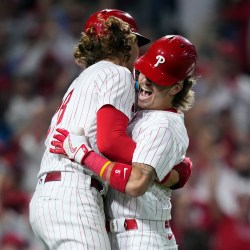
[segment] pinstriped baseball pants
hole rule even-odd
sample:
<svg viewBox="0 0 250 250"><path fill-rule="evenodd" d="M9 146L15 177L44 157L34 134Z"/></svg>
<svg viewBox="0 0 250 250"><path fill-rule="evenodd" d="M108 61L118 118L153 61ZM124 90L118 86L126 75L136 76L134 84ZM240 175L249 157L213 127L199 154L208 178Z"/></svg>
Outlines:
<svg viewBox="0 0 250 250"><path fill-rule="evenodd" d="M90 186L90 176L76 173L65 173L62 181L53 181L45 183L40 179L30 203L30 222L35 236L43 242L45 246L45 249L62 250L110 250L111 248L105 226L105 217L103 207L103 200L98 190Z"/></svg>

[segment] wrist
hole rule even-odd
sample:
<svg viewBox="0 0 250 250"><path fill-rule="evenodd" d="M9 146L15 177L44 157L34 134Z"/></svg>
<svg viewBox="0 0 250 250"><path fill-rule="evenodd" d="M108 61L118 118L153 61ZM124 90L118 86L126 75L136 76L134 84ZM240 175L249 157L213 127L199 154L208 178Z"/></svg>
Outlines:
<svg viewBox="0 0 250 250"><path fill-rule="evenodd" d="M82 145L77 151L74 156L74 161L75 161L80 164L83 165L84 165L84 163L86 159L91 152L93 152L93 150L89 148L88 148L84 145Z"/></svg>

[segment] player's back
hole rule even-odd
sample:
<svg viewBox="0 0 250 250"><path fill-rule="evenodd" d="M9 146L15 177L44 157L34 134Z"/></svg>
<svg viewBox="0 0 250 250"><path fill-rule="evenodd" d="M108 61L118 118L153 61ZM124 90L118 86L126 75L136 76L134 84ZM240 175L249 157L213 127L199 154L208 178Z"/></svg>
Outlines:
<svg viewBox="0 0 250 250"><path fill-rule="evenodd" d="M84 70L72 83L64 96L62 103L52 119L48 136L45 143L46 145L46 150L43 157L41 165L41 169L38 176L50 171L66 171L73 172L77 171L91 173L91 171L85 168L61 155L49 153L50 143L55 131L56 127L64 128L73 133L77 128L82 127L84 128L85 134L89 139L90 146L97 152L99 152L97 147L96 138L97 125L96 120L96 113L104 104L110 104L126 114L127 116L131 116L130 111L134 97L132 94L133 90L132 77L131 73L125 68L106 61L101 61Z"/></svg>

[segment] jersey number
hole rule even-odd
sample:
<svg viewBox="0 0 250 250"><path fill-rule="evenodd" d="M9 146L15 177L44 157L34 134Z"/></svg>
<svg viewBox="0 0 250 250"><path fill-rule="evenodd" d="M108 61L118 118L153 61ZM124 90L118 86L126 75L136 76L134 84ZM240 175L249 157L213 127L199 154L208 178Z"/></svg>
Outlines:
<svg viewBox="0 0 250 250"><path fill-rule="evenodd" d="M62 120L67 107L67 103L68 104L70 100L74 90L71 90L70 92L63 101L59 108L58 109L58 117L56 125L58 125Z"/></svg>

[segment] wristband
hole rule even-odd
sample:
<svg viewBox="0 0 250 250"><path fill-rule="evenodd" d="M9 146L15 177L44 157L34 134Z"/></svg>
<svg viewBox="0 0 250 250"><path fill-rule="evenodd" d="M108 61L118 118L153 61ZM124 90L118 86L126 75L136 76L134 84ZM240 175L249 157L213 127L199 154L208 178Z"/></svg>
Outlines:
<svg viewBox="0 0 250 250"><path fill-rule="evenodd" d="M123 193L125 193L125 189L132 170L132 166L130 165L119 163L115 163L111 171L109 182L109 185L113 188Z"/></svg>
<svg viewBox="0 0 250 250"><path fill-rule="evenodd" d="M109 161L107 161L103 166L100 171L100 174L99 174L102 179L102 177L104 172L107 167L111 162Z"/></svg>

